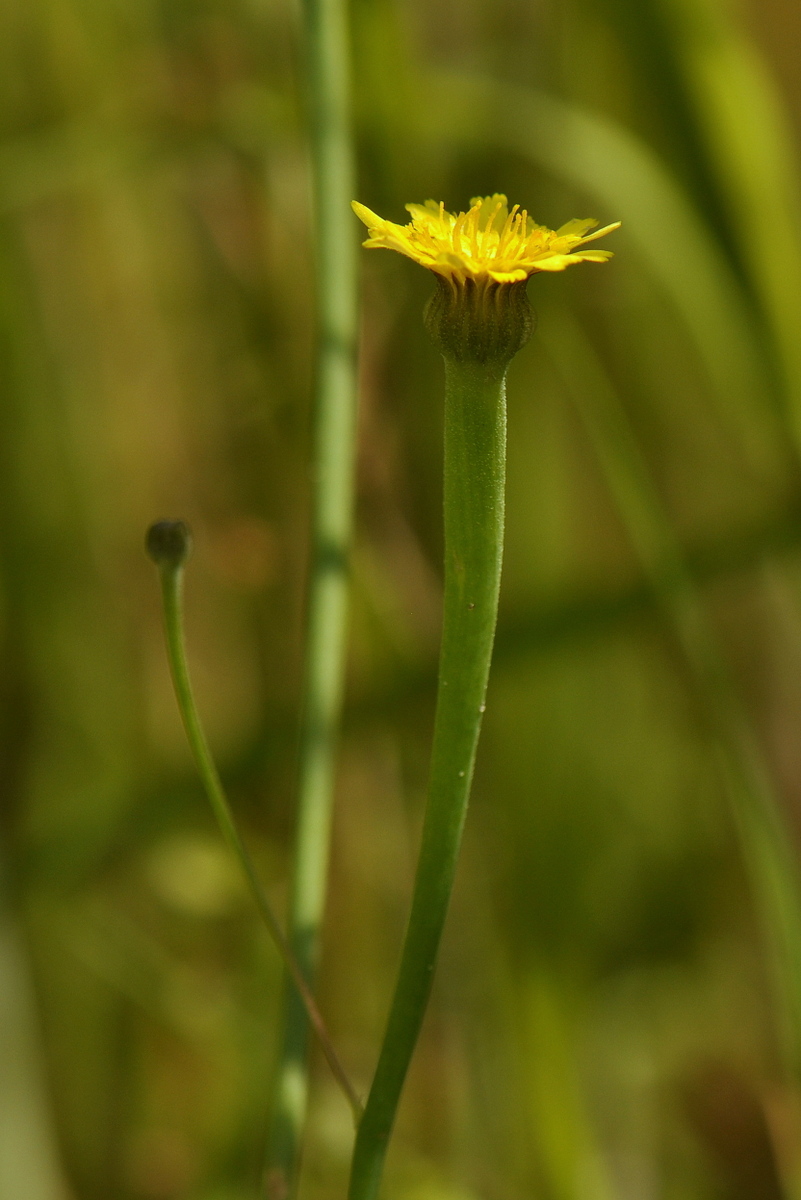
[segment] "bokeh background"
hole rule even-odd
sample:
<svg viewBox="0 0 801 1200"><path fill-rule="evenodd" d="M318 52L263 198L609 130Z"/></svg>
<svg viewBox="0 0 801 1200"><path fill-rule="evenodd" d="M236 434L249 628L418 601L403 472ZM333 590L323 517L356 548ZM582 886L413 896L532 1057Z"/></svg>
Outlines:
<svg viewBox="0 0 801 1200"><path fill-rule="evenodd" d="M795 864L801 847L801 191L799 175L801 9L783 0L353 0L354 104L363 202L397 221L407 200L441 199L457 210L473 195L503 191L551 227L588 214L625 225L604 243L617 257L530 282L540 328L510 372L509 530L497 651L462 864L433 999L390 1156L385 1194L407 1200L794 1200L801 1176L801 915ZM188 636L199 701L240 822L279 909L284 903L291 831L309 510L313 257L299 10L283 0L6 0L0 9L0 499L1 609L0 1197L4 1200L246 1200L258 1189L280 994L280 969L210 818L180 728L163 655L156 574L141 549L145 527L157 517L186 517L197 535L188 581ZM426 779L440 610L441 365L419 318L432 281L400 256L364 254L358 526L351 645L321 997L343 1057L363 1090L374 1066L407 910ZM313 1200L343 1196L351 1141L347 1108L318 1060L301 1195Z"/></svg>

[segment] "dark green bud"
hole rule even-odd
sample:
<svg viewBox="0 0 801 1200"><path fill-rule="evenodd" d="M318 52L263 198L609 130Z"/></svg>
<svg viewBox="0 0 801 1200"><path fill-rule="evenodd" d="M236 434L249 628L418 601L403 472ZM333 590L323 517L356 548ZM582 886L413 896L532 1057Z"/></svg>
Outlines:
<svg viewBox="0 0 801 1200"><path fill-rule="evenodd" d="M500 283L490 279L455 281L437 275L437 290L428 302L425 313L426 327L444 357L455 361L497 365L499 369L505 370L514 355L526 344L534 330L536 318L526 295L526 280L514 283Z"/></svg>
<svg viewBox="0 0 801 1200"><path fill-rule="evenodd" d="M183 520L162 520L153 524L149 529L146 536L146 552L158 566L180 567L186 562L192 550L192 535L189 527Z"/></svg>

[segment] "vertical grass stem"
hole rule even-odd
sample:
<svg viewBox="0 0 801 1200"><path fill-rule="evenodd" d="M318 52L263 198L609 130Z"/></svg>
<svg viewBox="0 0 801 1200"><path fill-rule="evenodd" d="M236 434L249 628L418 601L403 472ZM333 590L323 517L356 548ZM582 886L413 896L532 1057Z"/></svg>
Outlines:
<svg viewBox="0 0 801 1200"><path fill-rule="evenodd" d="M306 0L303 7L307 64L316 257L318 322L316 364L312 557L309 590L293 876L291 884L289 935L291 946L307 981L314 981L319 952L319 934L326 894L337 735L342 701L348 598L348 563L352 523L356 422L356 239L349 203L354 193L354 168L349 109L349 39L345 0ZM290 981L285 1002L284 1022L274 1088L272 1123L267 1148L266 1183L269 1196L281 1198L295 1191L308 1088L307 1076L308 1022L299 994Z"/></svg>

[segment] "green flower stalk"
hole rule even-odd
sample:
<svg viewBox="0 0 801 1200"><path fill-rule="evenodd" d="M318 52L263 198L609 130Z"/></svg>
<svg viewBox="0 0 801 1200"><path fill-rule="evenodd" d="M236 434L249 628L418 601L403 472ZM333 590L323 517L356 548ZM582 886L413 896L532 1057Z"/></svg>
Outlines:
<svg viewBox="0 0 801 1200"><path fill-rule="evenodd" d="M394 996L373 1082L358 1129L351 1171L350 1200L372 1200L376 1197L402 1088L424 1017L453 884L483 714L497 615L503 544L506 447L506 373L512 358L531 336L534 320L526 295L526 280L537 271L559 271L579 260L606 261L610 252L575 250L618 226L595 231L595 220L572 221L556 232L536 225L516 206L509 211L504 195L473 199L468 213L449 214L442 204L407 205L413 221L405 227L383 220L362 205L352 205L371 232L366 247L395 249L436 273L438 287L426 310L426 324L445 361L444 520L445 542L445 588L438 692L428 797L411 910Z"/></svg>

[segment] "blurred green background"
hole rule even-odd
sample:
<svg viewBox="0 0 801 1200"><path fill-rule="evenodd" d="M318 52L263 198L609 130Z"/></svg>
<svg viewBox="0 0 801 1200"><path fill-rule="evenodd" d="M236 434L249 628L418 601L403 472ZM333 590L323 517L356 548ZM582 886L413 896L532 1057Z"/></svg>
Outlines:
<svg viewBox="0 0 801 1200"><path fill-rule="evenodd" d="M458 211L472 195L503 191L553 228L574 216L624 221L611 264L531 280L540 329L511 367L508 539L497 649L466 844L436 987L390 1156L385 1194L404 1200L793 1200L801 1196L801 895L795 877L801 827L801 83L797 70L801 9L782 0L353 0L355 112L363 203L400 222L405 201L435 197ZM145 527L157 517L186 517L197 535L188 581L188 641L200 704L237 814L280 910L287 883L308 540L313 277L300 11L281 0L6 0L0 9L0 525L1 585L0 1200L244 1200L257 1194L281 985L279 965L213 825L181 731L163 653L156 573L141 549ZM441 365L419 317L433 281L397 255L364 255L359 491L351 649L321 999L346 1064L366 1091L383 1027L410 893L431 733L440 600ZM302 1191L311 1200L343 1196L352 1136L345 1104L318 1060Z"/></svg>

